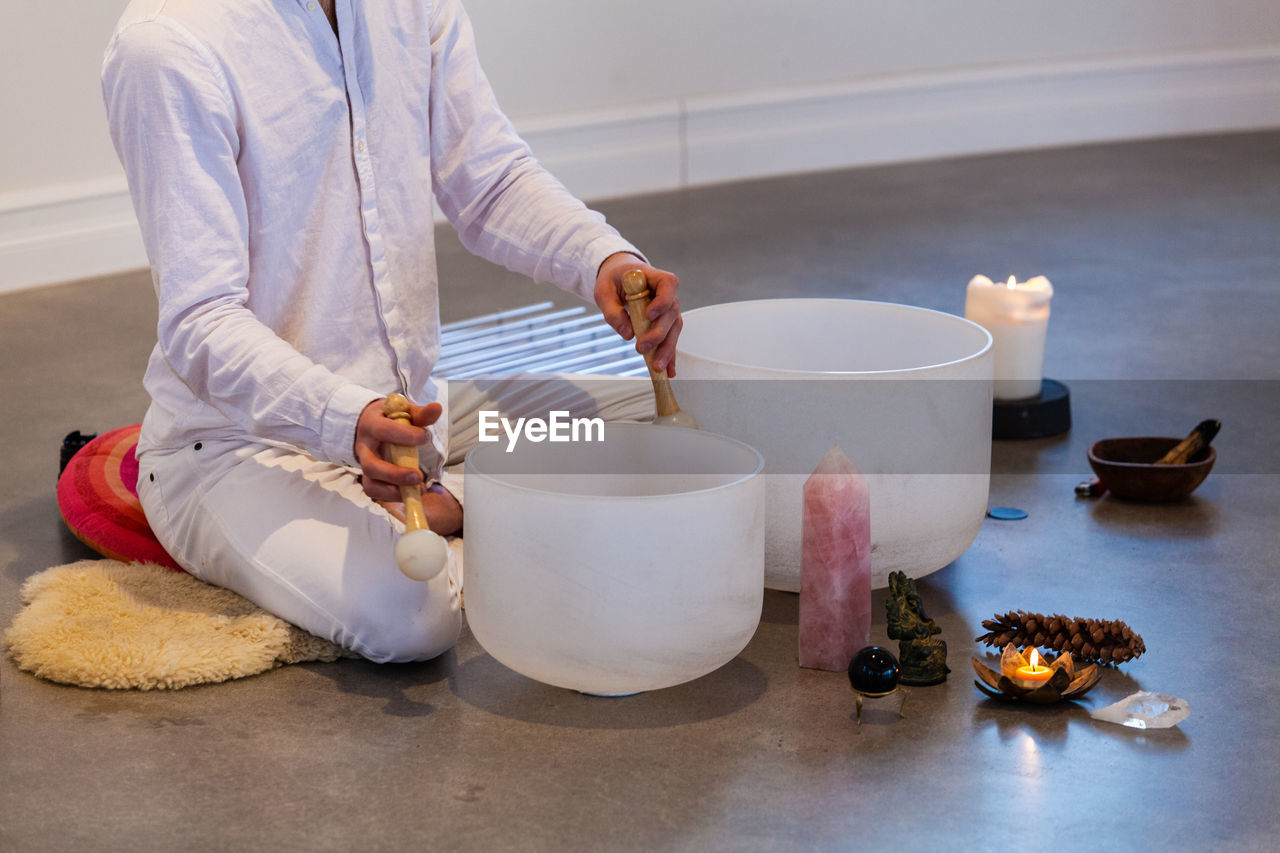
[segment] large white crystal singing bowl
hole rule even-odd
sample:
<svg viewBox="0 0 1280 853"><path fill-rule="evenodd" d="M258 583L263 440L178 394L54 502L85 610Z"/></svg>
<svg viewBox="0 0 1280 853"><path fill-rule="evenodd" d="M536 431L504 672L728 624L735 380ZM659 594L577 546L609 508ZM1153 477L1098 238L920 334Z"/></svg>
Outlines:
<svg viewBox="0 0 1280 853"><path fill-rule="evenodd" d="M719 304L684 312L684 329L678 342L676 396L704 429L738 438L759 449L766 458L766 585L796 592L800 584L803 483L832 445L839 445L868 479L870 489L873 586L883 589L892 570L919 577L946 566L964 552L980 529L986 510L990 468L993 364L990 333L976 323L948 314L910 306L845 299L775 299Z"/></svg>
<svg viewBox="0 0 1280 853"><path fill-rule="evenodd" d="M501 664L541 682L588 693L627 694L675 685L709 673L734 658L750 640L760 620L764 584L764 491L762 455L739 441L703 431L653 425L609 424L602 440L559 443L520 441L509 454L504 442L477 445L466 456L465 600L467 620L479 644Z"/></svg>

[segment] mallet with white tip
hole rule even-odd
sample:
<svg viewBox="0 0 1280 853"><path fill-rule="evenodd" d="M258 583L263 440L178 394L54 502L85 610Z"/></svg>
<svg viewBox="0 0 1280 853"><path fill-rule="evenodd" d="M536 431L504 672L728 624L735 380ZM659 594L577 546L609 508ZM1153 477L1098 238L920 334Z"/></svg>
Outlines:
<svg viewBox="0 0 1280 853"><path fill-rule="evenodd" d="M695 429L699 428L696 419L689 413L681 410L676 400L665 371L656 370L652 365L653 352L644 354L655 394L656 414L654 424L675 426ZM635 269L625 272L622 279L623 288L626 295L626 307L637 339L651 328L647 315L651 294L643 271Z"/></svg>
<svg viewBox="0 0 1280 853"><path fill-rule="evenodd" d="M448 560L448 547L443 537L430 530L423 510L420 487L416 485L400 485L400 492L404 507L406 532L395 545L396 562L403 574L414 580L429 581L443 570ZM419 470L418 447L387 444L387 460L398 466ZM391 394L384 400L383 414L387 417L407 424L411 423L408 400L400 394Z"/></svg>

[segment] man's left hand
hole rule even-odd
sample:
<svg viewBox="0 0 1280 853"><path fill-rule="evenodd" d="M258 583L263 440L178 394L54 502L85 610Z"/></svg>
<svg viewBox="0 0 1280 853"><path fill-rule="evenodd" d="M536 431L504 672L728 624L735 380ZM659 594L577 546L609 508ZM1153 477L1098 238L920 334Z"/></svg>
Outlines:
<svg viewBox="0 0 1280 853"><path fill-rule="evenodd" d="M644 272L651 294L651 300L647 314L651 327L637 342L637 351L643 355L651 352L654 370L665 371L670 378L676 375L675 363L676 345L682 326L677 290L680 282L673 273L651 267L630 253L618 253L608 257L599 268L594 293L594 299L606 321L625 340L631 340L635 334L625 306L625 297L622 286L622 275L635 268Z"/></svg>

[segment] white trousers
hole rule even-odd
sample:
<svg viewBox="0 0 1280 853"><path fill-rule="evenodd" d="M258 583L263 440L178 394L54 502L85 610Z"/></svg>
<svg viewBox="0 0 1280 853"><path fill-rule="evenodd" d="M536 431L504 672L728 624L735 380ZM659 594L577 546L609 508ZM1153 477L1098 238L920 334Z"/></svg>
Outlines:
<svg viewBox="0 0 1280 853"><path fill-rule="evenodd" d="M426 584L408 579L398 570L393 548L403 529L401 522L364 494L356 469L332 465L295 450L238 440L204 440L175 450L150 451L139 456L138 496L156 537L181 566L204 581L233 590L277 616L376 662L428 660L453 647L461 628L461 568L453 558L447 570ZM447 415L450 426L449 464L456 466L477 441L480 410L495 411L503 417L548 417L549 411L568 411L572 417L600 417L607 421L643 421L653 418L653 396L648 378L515 375L450 383ZM461 497L461 474L445 474L443 483Z"/></svg>

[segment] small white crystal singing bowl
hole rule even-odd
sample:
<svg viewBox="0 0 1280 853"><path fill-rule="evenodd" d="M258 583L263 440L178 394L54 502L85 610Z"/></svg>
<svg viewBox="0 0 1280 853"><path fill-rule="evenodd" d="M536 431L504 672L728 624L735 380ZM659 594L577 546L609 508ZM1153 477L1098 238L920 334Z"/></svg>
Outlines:
<svg viewBox="0 0 1280 853"><path fill-rule="evenodd" d="M509 454L504 442L479 444L466 456L466 524L464 542L466 618L480 646L505 666L540 682L587 693L622 695L676 685L705 675L733 659L753 636L761 615L764 568L764 488L762 455L744 443L712 433L668 426L606 424L603 441L543 442L520 441Z"/></svg>
<svg viewBox="0 0 1280 853"><path fill-rule="evenodd" d="M695 415L703 428L742 439L765 455L767 492L766 585L797 592L800 582L803 483L832 445L838 444L867 477L870 486L873 587L884 588L889 572L902 571L915 578L943 568L963 553L979 532L986 510L990 469L993 361L990 335L983 327L957 316L910 306L846 299L775 299L720 304L686 311L678 349L679 378L673 384L682 407Z"/></svg>

